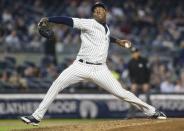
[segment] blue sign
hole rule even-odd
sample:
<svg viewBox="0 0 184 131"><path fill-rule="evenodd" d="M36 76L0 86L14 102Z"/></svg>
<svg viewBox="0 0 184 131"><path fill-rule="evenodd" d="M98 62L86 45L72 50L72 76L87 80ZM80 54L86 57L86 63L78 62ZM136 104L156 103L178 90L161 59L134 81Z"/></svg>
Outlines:
<svg viewBox="0 0 184 131"><path fill-rule="evenodd" d="M122 118L126 117L128 111L130 107L130 105L129 104L118 99L111 95L94 95L90 94L80 95L82 94L74 95L68 95L62 94L64 95L59 95L56 100L52 103L48 109L47 114L46 112L45 117L60 118ZM29 95L31 94L24 95L16 94L6 95L2 94L4 95L0 95L0 118L16 118L23 115L29 115L33 113L39 105L44 95L40 94L35 94ZM184 115L184 96L182 95L151 95L150 98L152 105L159 109L163 111L168 115L166 116L172 116L183 117Z"/></svg>

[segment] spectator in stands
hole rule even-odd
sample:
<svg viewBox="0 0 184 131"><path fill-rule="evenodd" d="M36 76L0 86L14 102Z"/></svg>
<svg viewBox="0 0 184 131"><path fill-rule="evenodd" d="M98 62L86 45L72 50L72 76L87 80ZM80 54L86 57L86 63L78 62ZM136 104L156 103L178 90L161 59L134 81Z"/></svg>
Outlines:
<svg viewBox="0 0 184 131"><path fill-rule="evenodd" d="M3 42L5 38L4 39L5 35L4 37L5 30L4 27L0 27L0 46L2 47L4 43Z"/></svg>
<svg viewBox="0 0 184 131"><path fill-rule="evenodd" d="M54 64L48 64L47 67L46 71L46 75L44 79L46 79L46 80L51 82L55 80L58 76L57 70Z"/></svg>
<svg viewBox="0 0 184 131"><path fill-rule="evenodd" d="M0 83L1 89L5 91L9 89L12 89L12 85L10 84L9 79L11 76L11 71L9 70L0 70Z"/></svg>
<svg viewBox="0 0 184 131"><path fill-rule="evenodd" d="M2 14L2 21L5 22L9 22L13 20L12 13L11 14L10 10L5 9Z"/></svg>
<svg viewBox="0 0 184 131"><path fill-rule="evenodd" d="M181 48L179 54L178 65L179 63L180 67L184 67L184 39L183 42L181 44Z"/></svg>
<svg viewBox="0 0 184 131"><path fill-rule="evenodd" d="M21 49L20 41L17 35L17 32L14 30L13 30L10 35L7 36L5 40L5 41L7 45L6 49L7 47L7 50L12 49L19 49L17 50Z"/></svg>
<svg viewBox="0 0 184 131"><path fill-rule="evenodd" d="M175 88L174 90L174 85L172 80L172 76L171 72L168 71L166 74L166 76L165 80L162 81L160 87L161 94L162 93L170 93L174 92Z"/></svg>
<svg viewBox="0 0 184 131"><path fill-rule="evenodd" d="M17 89L18 90L22 90L22 91L27 89L28 87L26 80L20 77L19 74L18 75L16 71L15 71L13 72L12 73L12 74L9 79L9 83L12 87Z"/></svg>
<svg viewBox="0 0 184 131"><path fill-rule="evenodd" d="M29 48L33 49L31 50L34 51L39 51L40 47L44 45L42 43L39 36L37 35L35 36L34 36L32 41L30 43Z"/></svg>
<svg viewBox="0 0 184 131"><path fill-rule="evenodd" d="M42 87L39 87L39 82L40 82L38 78L39 78L39 72L37 71L37 67L32 63L28 63L30 62L26 63L27 64L24 71L24 77L23 77L26 81L29 88L34 88L32 89L37 88L37 89L40 88Z"/></svg>
<svg viewBox="0 0 184 131"><path fill-rule="evenodd" d="M0 70L0 90L3 90L4 85L3 76L3 72L4 71Z"/></svg>
<svg viewBox="0 0 184 131"><path fill-rule="evenodd" d="M153 90L157 92L160 92L160 86L161 82L165 80L166 78L167 71L169 70L167 66L167 64L166 64L161 60L160 56L156 56L155 58L151 63L151 77L150 82Z"/></svg>
<svg viewBox="0 0 184 131"><path fill-rule="evenodd" d="M150 77L150 83L154 90L156 91L160 91L160 87L161 79L160 70L159 70L162 64L162 63L159 56L158 56L154 57L154 58L150 65L152 66L150 66L151 68L151 77L150 75L151 79Z"/></svg>
<svg viewBox="0 0 184 131"><path fill-rule="evenodd" d="M184 93L184 70L183 70L180 75L179 80L178 79L177 83L174 88L175 90L175 92L180 93Z"/></svg>
<svg viewBox="0 0 184 131"><path fill-rule="evenodd" d="M27 65L26 69L24 71L24 76L28 78L34 77L34 65Z"/></svg>

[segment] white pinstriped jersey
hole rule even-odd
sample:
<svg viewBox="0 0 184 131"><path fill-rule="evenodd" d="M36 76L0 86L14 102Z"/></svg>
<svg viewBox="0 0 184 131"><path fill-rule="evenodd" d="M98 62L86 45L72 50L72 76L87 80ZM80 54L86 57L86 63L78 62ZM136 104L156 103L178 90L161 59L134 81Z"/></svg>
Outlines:
<svg viewBox="0 0 184 131"><path fill-rule="evenodd" d="M99 23L94 19L87 19L73 18L74 28L81 30L81 36L80 34L81 42L81 47L77 56L77 59L82 59L89 62L98 63L105 63L107 58L110 38L110 31L107 25L106 26L108 30L106 34L106 32L104 26Z"/></svg>

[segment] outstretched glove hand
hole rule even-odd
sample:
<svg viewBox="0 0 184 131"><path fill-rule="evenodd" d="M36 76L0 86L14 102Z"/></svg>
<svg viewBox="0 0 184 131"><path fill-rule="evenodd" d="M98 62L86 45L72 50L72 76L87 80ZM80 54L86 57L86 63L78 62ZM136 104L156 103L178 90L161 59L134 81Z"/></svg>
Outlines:
<svg viewBox="0 0 184 131"><path fill-rule="evenodd" d="M126 40L118 40L117 43L122 47L127 48L131 48L132 47L132 43L130 41Z"/></svg>

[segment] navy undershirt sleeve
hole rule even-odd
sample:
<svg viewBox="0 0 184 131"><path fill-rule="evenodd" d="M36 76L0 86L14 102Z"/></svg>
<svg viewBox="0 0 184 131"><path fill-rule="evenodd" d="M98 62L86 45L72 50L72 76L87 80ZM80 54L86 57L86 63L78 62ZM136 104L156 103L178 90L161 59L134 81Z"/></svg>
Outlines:
<svg viewBox="0 0 184 131"><path fill-rule="evenodd" d="M53 17L48 17L48 22L56 23L59 24L63 24L68 26L73 27L73 19L69 17L59 16L55 16Z"/></svg>
<svg viewBox="0 0 184 131"><path fill-rule="evenodd" d="M110 37L110 42L115 43L116 41L117 40L113 37Z"/></svg>

